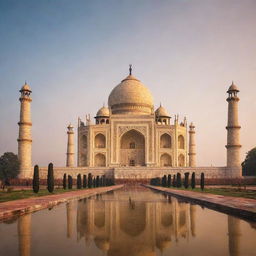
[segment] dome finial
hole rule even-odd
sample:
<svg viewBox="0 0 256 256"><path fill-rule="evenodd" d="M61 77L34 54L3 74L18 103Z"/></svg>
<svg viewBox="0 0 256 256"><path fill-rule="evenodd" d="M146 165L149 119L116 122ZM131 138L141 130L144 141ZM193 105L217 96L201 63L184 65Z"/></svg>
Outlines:
<svg viewBox="0 0 256 256"><path fill-rule="evenodd" d="M129 75L132 75L132 64L129 64Z"/></svg>

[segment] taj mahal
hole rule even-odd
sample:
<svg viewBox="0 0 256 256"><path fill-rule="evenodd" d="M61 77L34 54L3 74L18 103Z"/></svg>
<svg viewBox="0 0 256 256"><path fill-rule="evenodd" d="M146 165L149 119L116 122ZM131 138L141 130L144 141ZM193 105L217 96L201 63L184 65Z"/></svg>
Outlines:
<svg viewBox="0 0 256 256"><path fill-rule="evenodd" d="M233 82L227 91L228 95L227 99L228 105L227 140L226 148L227 152L227 165L222 167L196 167L196 148L195 127L193 123L188 124L186 118L180 121L178 115L172 117L162 105L155 109L152 94L144 84L132 74L132 68L130 64L129 73L110 93L108 99L108 105L100 108L92 121L90 115L86 115L85 120L78 118L77 137L77 157L75 153L75 139L74 128L70 123L67 128L67 151L65 167L55 167L55 176L60 178L66 173L75 177L78 173L83 174L104 175L113 177L117 180L138 179L148 179L167 174L194 172L198 175L204 170L206 178L220 179L225 178L236 178L241 176L240 149L240 127L238 119L238 88ZM30 86L25 83L21 90L20 104L21 102L18 144L18 155L20 162L20 178L31 178L33 174L31 154L32 150L31 120L30 107L32 99ZM47 174L47 167L40 167L40 178L45 178Z"/></svg>

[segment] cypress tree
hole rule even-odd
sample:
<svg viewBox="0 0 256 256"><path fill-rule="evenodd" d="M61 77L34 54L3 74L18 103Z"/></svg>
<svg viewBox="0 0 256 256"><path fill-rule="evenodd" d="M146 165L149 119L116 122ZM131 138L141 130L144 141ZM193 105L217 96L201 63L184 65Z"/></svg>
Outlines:
<svg viewBox="0 0 256 256"><path fill-rule="evenodd" d="M85 175L83 175L83 188L86 188L87 186L87 176Z"/></svg>
<svg viewBox="0 0 256 256"><path fill-rule="evenodd" d="M176 187L176 175L174 175L173 178L173 182L172 183L173 187Z"/></svg>
<svg viewBox="0 0 256 256"><path fill-rule="evenodd" d="M88 188L92 188L92 175L90 172L88 175Z"/></svg>
<svg viewBox="0 0 256 256"><path fill-rule="evenodd" d="M38 165L35 165L34 167L33 182L33 189L34 193L38 193L39 191L39 182L40 184L39 179L39 169Z"/></svg>
<svg viewBox="0 0 256 256"><path fill-rule="evenodd" d="M82 187L82 183L81 174L78 174L77 177L77 189L81 189Z"/></svg>
<svg viewBox="0 0 256 256"><path fill-rule="evenodd" d="M189 185L189 172L186 172L185 175L184 183L184 187L187 189Z"/></svg>
<svg viewBox="0 0 256 256"><path fill-rule="evenodd" d="M72 176L68 175L68 189L72 189L73 181Z"/></svg>
<svg viewBox="0 0 256 256"><path fill-rule="evenodd" d="M192 173L191 182L191 188L194 189L196 185L195 176L195 172Z"/></svg>
<svg viewBox="0 0 256 256"><path fill-rule="evenodd" d="M93 181L93 186L95 189L96 185L96 178L94 176Z"/></svg>
<svg viewBox="0 0 256 256"><path fill-rule="evenodd" d="M101 185L106 186L106 176L104 174L102 178L102 182L103 184Z"/></svg>
<svg viewBox="0 0 256 256"><path fill-rule="evenodd" d="M103 176L101 176L100 179L100 184L99 184L101 188L103 185Z"/></svg>
<svg viewBox="0 0 256 256"><path fill-rule="evenodd" d="M168 186L167 185L167 177L165 174L162 178L162 184L160 184L164 187Z"/></svg>
<svg viewBox="0 0 256 256"><path fill-rule="evenodd" d="M171 187L171 175L169 173L167 181L167 186L170 187Z"/></svg>
<svg viewBox="0 0 256 256"><path fill-rule="evenodd" d="M96 176L95 186L98 187L100 186L100 180L99 176Z"/></svg>
<svg viewBox="0 0 256 256"><path fill-rule="evenodd" d="M181 174L179 173L177 173L177 179L176 183L178 184L176 184L179 189L182 185L181 176Z"/></svg>
<svg viewBox="0 0 256 256"><path fill-rule="evenodd" d="M205 182L204 173L201 173L201 177L200 184L201 190L204 190L204 184Z"/></svg>
<svg viewBox="0 0 256 256"><path fill-rule="evenodd" d="M48 166L48 170L47 181L47 188L50 193L52 193L54 190L54 180L53 169L53 165L51 162Z"/></svg>
<svg viewBox="0 0 256 256"><path fill-rule="evenodd" d="M66 189L67 187L67 185L66 172L63 176L63 189Z"/></svg>

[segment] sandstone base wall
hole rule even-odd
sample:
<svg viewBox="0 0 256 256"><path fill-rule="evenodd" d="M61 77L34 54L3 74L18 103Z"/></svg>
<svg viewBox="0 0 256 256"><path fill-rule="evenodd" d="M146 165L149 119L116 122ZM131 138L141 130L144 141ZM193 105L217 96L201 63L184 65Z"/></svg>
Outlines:
<svg viewBox="0 0 256 256"><path fill-rule="evenodd" d="M223 167L177 167L173 168L163 167L123 167L118 168L96 167L54 167L54 177L57 179L62 179L64 174L70 175L74 178L76 178L78 174L84 175L88 175L90 173L94 176L100 175L98 176L104 175L108 178L114 178L118 180L149 180L152 178L159 177L170 174L173 175L179 172L183 176L185 172L189 172L191 175L194 171L198 180L203 171L205 175L205 179L228 179L241 178L241 170L239 167L238 169ZM40 167L40 179L47 179L47 167Z"/></svg>

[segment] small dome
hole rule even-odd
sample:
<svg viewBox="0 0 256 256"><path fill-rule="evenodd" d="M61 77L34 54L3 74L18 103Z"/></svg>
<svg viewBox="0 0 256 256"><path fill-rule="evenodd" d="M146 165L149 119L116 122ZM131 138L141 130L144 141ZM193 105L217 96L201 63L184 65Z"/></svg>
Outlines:
<svg viewBox="0 0 256 256"><path fill-rule="evenodd" d="M22 87L20 91L27 91L31 92L31 89L29 85L25 82L25 83Z"/></svg>
<svg viewBox="0 0 256 256"><path fill-rule="evenodd" d="M109 117L110 113L109 108L104 106L103 107L99 109L96 115L96 117Z"/></svg>
<svg viewBox="0 0 256 256"><path fill-rule="evenodd" d="M126 113L135 114L152 114L153 104L153 98L151 93L148 88L141 83L136 77L130 75L125 78L121 83L114 88L110 94L108 100L108 104L112 111L112 114L122 114Z"/></svg>
<svg viewBox="0 0 256 256"><path fill-rule="evenodd" d="M170 116L166 109L160 105L159 109L158 107L156 111L155 110L155 115L158 117L170 117Z"/></svg>
<svg viewBox="0 0 256 256"><path fill-rule="evenodd" d="M231 92L234 91L239 92L239 90L237 86L233 83L233 80L232 83L227 92Z"/></svg>

